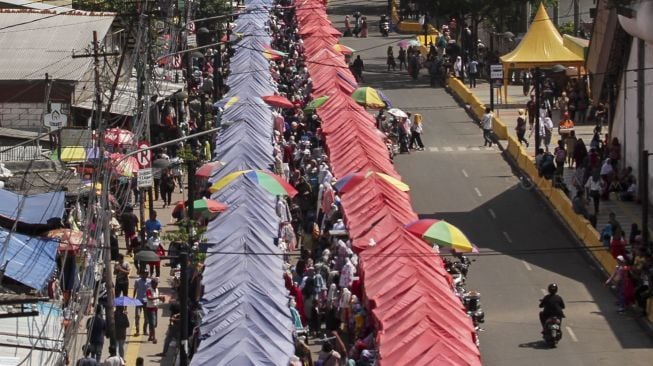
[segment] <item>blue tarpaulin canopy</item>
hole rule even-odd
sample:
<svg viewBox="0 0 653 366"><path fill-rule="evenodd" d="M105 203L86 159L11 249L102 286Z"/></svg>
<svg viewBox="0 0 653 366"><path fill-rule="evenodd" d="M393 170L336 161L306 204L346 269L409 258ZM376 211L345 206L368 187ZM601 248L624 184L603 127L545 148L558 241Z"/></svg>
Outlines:
<svg viewBox="0 0 653 366"><path fill-rule="evenodd" d="M42 290L47 283L55 269L56 263L55 261L57 249L59 244L58 240L37 238L15 233L10 234L8 230L0 228L0 266L6 265L4 275L31 288L38 290Z"/></svg>
<svg viewBox="0 0 653 366"><path fill-rule="evenodd" d="M64 213L65 205L65 192L51 192L24 196L4 189L0 189L0 216L27 224L46 224L49 219L54 218L62 218Z"/></svg>

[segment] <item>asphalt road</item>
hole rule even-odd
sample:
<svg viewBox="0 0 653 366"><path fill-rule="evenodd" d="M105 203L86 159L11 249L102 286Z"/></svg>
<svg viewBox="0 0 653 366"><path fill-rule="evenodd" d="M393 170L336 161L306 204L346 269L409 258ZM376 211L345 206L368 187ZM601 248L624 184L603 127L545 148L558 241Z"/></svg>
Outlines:
<svg viewBox="0 0 653 366"><path fill-rule="evenodd" d="M330 14L335 25L341 29L344 15L359 9L370 21L370 39L343 38L341 42L358 50L365 63L365 85L379 88L390 98L395 106L424 116L424 141L427 150L396 157L395 162L398 171L411 187L413 207L421 216L445 219L460 227L482 251L491 251L496 255L479 255L469 271L468 288L480 291L486 316L485 331L481 336L481 350L484 365L651 365L653 357L653 341L634 317L617 314L612 293L602 285L603 275L580 250L570 234L528 184L521 183L518 172L513 171L499 148L483 149L481 131L443 88L430 88L424 70L416 83L403 72L387 72L385 65L386 48L407 37L393 34L388 38L381 38L378 33L378 16L385 12L385 1L348 4L342 2L332 3ZM545 349L541 343L538 302L549 282L557 282L567 305L566 316L563 325L564 337L557 349Z"/></svg>

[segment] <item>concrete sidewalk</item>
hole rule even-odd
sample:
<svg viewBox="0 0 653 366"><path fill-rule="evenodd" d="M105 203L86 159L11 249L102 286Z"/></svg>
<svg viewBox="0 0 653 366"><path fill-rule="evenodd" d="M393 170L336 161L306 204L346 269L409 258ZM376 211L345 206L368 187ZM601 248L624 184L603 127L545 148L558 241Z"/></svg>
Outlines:
<svg viewBox="0 0 653 366"><path fill-rule="evenodd" d="M176 301L176 295L171 285L172 278L170 274L171 269L166 261L162 261L159 282L159 293L165 297L165 301L160 303L156 331L157 345L147 339L143 332L143 315L141 315L139 330L142 332L139 336L135 336L136 327L135 318L135 309L131 307L126 311L131 325L127 332L125 359L126 365L131 366L135 365L137 357L142 357L145 365L175 365L176 347L171 346L165 358L159 355L162 351L170 317L169 307L171 302ZM177 230L172 217L172 211L176 202L187 199L177 189L172 196L172 205L164 208L161 200L154 202L154 206L163 227L162 237L167 232ZM81 345L85 344L87 339L86 320L90 317L86 315L81 323L78 335L77 345L70 355L70 360L74 365L78 359L82 357ZM138 277L132 257L127 257L131 267L129 289L128 293L131 298L134 282ZM102 363L109 355L109 340L105 339L102 355ZM120 253L126 254L126 246L124 236L119 236ZM137 204L134 212L137 216L141 215ZM146 207L145 217L147 221L149 217ZM164 247L168 248L168 242L164 240Z"/></svg>
<svg viewBox="0 0 653 366"><path fill-rule="evenodd" d="M641 204L633 202L625 202L619 200L612 194L610 200L601 201L599 214L597 216L597 230L599 231L607 224L609 212L614 212L628 236L630 233L630 223L637 223L641 229ZM498 104L495 97L495 114L507 125L509 135L516 137L515 127L518 115L518 109L525 109L526 104L530 98L523 95L522 85L509 85L507 104ZM490 91L489 84L484 81L477 83L477 87L469 90L484 104L490 105ZM594 124L575 125L576 138L582 139L588 147L593 135ZM575 195L572 180L576 169L565 167L564 174L564 180L570 191L570 200ZM527 132L526 136L530 146L529 152L531 156L535 156L535 136ZM554 127L551 148L555 147L560 136ZM557 121L558 110L553 110L554 126ZM649 217L649 222L653 223L653 212ZM650 235L653 239L653 230Z"/></svg>

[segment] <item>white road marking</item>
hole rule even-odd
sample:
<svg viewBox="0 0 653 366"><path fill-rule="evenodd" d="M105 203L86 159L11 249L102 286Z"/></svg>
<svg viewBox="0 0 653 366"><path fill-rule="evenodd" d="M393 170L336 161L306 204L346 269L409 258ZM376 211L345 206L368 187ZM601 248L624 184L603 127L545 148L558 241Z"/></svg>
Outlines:
<svg viewBox="0 0 653 366"><path fill-rule="evenodd" d="M507 232L504 231L502 232L504 236L508 242L508 243L512 243L512 240Z"/></svg>
<svg viewBox="0 0 653 366"><path fill-rule="evenodd" d="M443 147L443 150L447 152L449 152L453 151L453 148L451 147Z"/></svg>
<svg viewBox="0 0 653 366"><path fill-rule="evenodd" d="M522 262L528 271L532 271L532 268L526 261L522 260Z"/></svg>
<svg viewBox="0 0 653 366"><path fill-rule="evenodd" d="M467 149L467 148L463 146L461 146L457 147L457 150L460 151L466 151Z"/></svg>
<svg viewBox="0 0 653 366"><path fill-rule="evenodd" d="M475 151L480 151L480 148L475 146L473 147L471 147L470 150Z"/></svg>
<svg viewBox="0 0 653 366"><path fill-rule="evenodd" d="M474 189L476 193L480 198L482 195L480 191L476 186Z"/></svg>
<svg viewBox="0 0 653 366"><path fill-rule="evenodd" d="M490 215L493 219L496 219L496 215L494 211L492 210L494 209L489 208L488 211Z"/></svg>
<svg viewBox="0 0 653 366"><path fill-rule="evenodd" d="M579 342L578 338L577 337L573 331L571 327L567 326L566 325L566 329L569 334L569 335L573 342Z"/></svg>
<svg viewBox="0 0 653 366"><path fill-rule="evenodd" d="M547 295L547 291L545 289L541 289L541 291L543 295Z"/></svg>
<svg viewBox="0 0 653 366"><path fill-rule="evenodd" d="M439 150L439 148L437 147L429 147L429 151L432 152L438 152Z"/></svg>
<svg viewBox="0 0 653 366"><path fill-rule="evenodd" d="M465 178L469 178L469 176L467 172L466 173L465 169L462 169L462 173Z"/></svg>

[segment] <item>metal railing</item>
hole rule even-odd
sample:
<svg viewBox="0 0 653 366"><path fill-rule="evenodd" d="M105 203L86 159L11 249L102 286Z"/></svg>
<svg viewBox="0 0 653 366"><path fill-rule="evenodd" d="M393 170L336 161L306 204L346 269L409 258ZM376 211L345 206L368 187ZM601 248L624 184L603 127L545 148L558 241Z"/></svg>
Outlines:
<svg viewBox="0 0 653 366"><path fill-rule="evenodd" d="M39 160L43 160L47 158L44 155L45 150L38 146L19 146L15 147L7 146L0 146L0 161L22 161Z"/></svg>

